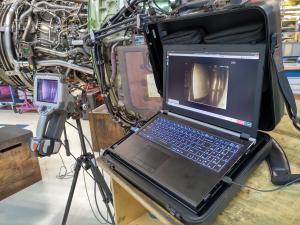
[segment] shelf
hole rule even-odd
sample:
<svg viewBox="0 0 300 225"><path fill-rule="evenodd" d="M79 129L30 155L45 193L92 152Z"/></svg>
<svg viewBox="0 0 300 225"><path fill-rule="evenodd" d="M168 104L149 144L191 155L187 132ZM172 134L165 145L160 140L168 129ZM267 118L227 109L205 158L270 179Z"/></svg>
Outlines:
<svg viewBox="0 0 300 225"><path fill-rule="evenodd" d="M290 10L300 10L300 5L295 5L293 6L282 6L279 8L283 11Z"/></svg>

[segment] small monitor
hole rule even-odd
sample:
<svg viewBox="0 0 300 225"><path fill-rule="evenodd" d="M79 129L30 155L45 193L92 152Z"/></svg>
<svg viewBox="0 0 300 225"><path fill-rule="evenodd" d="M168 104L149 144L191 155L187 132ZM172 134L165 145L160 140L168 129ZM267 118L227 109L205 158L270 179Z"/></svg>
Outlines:
<svg viewBox="0 0 300 225"><path fill-rule="evenodd" d="M37 79L37 101L42 102L57 104L58 100L58 82L57 80L43 79Z"/></svg>
<svg viewBox="0 0 300 225"><path fill-rule="evenodd" d="M68 91L68 84L61 81L62 75L60 74L55 74L39 73L35 75L34 80L34 101L35 105L43 107L48 107L54 109L60 109L64 107L66 107L65 106L64 102L67 101Z"/></svg>

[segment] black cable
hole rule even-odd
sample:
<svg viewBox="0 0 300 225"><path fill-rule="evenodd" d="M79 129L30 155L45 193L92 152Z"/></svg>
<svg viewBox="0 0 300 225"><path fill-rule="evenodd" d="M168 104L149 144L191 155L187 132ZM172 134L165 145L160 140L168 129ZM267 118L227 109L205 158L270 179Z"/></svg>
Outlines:
<svg viewBox="0 0 300 225"><path fill-rule="evenodd" d="M92 153L95 158L96 159L95 155L93 151L92 146L90 142L84 134L83 135L84 139L86 140L88 144L90 149L91 149L91 155ZM67 123L75 129L78 130L78 128L69 122L67 120L66 123ZM86 172L91 178L92 179L96 182L92 175L87 171ZM70 154L76 161L76 157L71 153ZM82 167L84 170L86 169L82 166ZM103 173L102 171L102 175L103 177Z"/></svg>
<svg viewBox="0 0 300 225"><path fill-rule="evenodd" d="M102 63L103 59L100 53L101 50L98 45L95 45L94 47L94 51L93 51L96 62L98 62L99 63L95 65L95 71L98 78L99 85L103 93L108 93L109 89L106 85L105 82L105 74ZM104 98L105 106L106 104L109 114L119 119L125 123L126 124L130 124L128 125L134 126L136 122L129 121L121 115L118 111L117 109L115 112L113 105L109 96L105 95Z"/></svg>
<svg viewBox="0 0 300 225"><path fill-rule="evenodd" d="M84 134L83 136L85 140L88 144L90 149L91 149L92 154L95 156L93 150L92 146L90 142L86 136ZM78 128L69 122L67 121L65 122L74 128L74 129L78 130Z"/></svg>
<svg viewBox="0 0 300 225"><path fill-rule="evenodd" d="M120 21L123 16L123 18L125 17L126 19L127 13L131 13L124 5L119 11L118 13L117 13L104 24L103 25L102 27L106 27L112 24L114 24L119 21ZM146 0L132 0L134 1L130 2L129 3L130 8L132 8L136 5Z"/></svg>
<svg viewBox="0 0 300 225"><path fill-rule="evenodd" d="M116 28L127 23L130 23L136 21L136 18L131 18L124 20L120 22L109 26L96 31L93 33L96 35L100 34L114 28Z"/></svg>
<svg viewBox="0 0 300 225"><path fill-rule="evenodd" d="M83 170L83 174L84 182L85 190L88 201L92 212L96 220L101 224L106 224L106 222L101 221L96 215L91 203L89 195L87 189L87 187L85 175L84 173L88 171Z"/></svg>
<svg viewBox="0 0 300 225"><path fill-rule="evenodd" d="M104 34L102 34L96 37L97 40L100 40L105 38L106 37L110 36L114 34L122 31L127 29L128 28L134 27L138 24L134 23L132 23L127 25L126 25L115 29L111 31Z"/></svg>
<svg viewBox="0 0 300 225"><path fill-rule="evenodd" d="M84 173L85 172L89 175L92 180L96 183L96 182L92 175L87 171L85 169L83 165L80 166L83 168L83 174L85 189L87 197L89 204L90 207L93 214L95 218L99 223L105 225L103 224L107 224L107 222L102 222L96 215L91 203L87 189L86 181ZM76 162L76 158L70 151L70 154ZM59 152L59 154L60 156L64 166L65 166L64 162L60 154ZM69 125L72 125L75 129L76 127L71 124ZM61 179L65 179L63 178L58 178ZM62 144L64 145L63 142ZM102 218L102 213L101 216ZM73 178L73 175L72 176Z"/></svg>
<svg viewBox="0 0 300 225"><path fill-rule="evenodd" d="M96 208L99 214L104 221L109 224L112 224L111 221L108 220L108 217L106 218L103 216L99 207L97 199L97 195L96 182L94 182L94 198L96 206ZM107 214L108 216L108 213Z"/></svg>
<svg viewBox="0 0 300 225"><path fill-rule="evenodd" d="M92 146L90 142L85 135L83 135L85 140L86 140L88 144L90 149L91 149L92 153L94 155L95 159L96 157L92 149ZM75 129L77 130L79 129L67 121L66 122ZM86 171L93 180L95 181L95 179L91 176L93 175L90 175L88 171ZM104 174L103 169L101 169L101 173L104 178ZM71 153L69 154L76 160L75 156ZM101 156L100 153L99 151L99 156Z"/></svg>
<svg viewBox="0 0 300 225"><path fill-rule="evenodd" d="M155 0L150 1L157 7L154 9L157 9L161 12L167 15L171 14L165 10L158 5L156 1L157 0Z"/></svg>
<svg viewBox="0 0 300 225"><path fill-rule="evenodd" d="M277 191L281 189L285 188L299 181L300 181L300 178L298 178L286 184L276 188L272 189L260 189L253 187L252 187L248 185L241 184L232 180L230 177L225 176L222 180L223 181L228 184L232 184L242 187L246 188L260 192L272 192Z"/></svg>
<svg viewBox="0 0 300 225"><path fill-rule="evenodd" d="M104 101L108 109L109 113L119 121L119 120L123 122L129 126L135 126L139 121L134 117L133 119L126 115L122 115L117 108L113 105L109 95L110 87L106 84L105 79L105 72L103 68L103 58L101 54L100 43L94 45L93 51L94 59L97 63L94 65L95 71L96 76L102 91L105 95ZM122 30L126 30L135 24L128 24L129 22L133 23L135 20L135 18L128 18L137 13L135 12L129 12L127 8L123 7L122 9L105 23L100 30L94 33L101 36L95 38L103 38L111 35ZM129 3L130 8L137 5L142 2L146 2L143 0L134 0ZM129 25L121 27L118 25L124 25L127 24ZM125 13L130 13L130 16L129 16ZM115 30L111 28L119 28ZM109 30L113 30L110 33ZM104 34L103 32L108 32Z"/></svg>
<svg viewBox="0 0 300 225"><path fill-rule="evenodd" d="M90 177L92 179L96 182L96 181L92 175L87 171L85 169L83 165L81 167L83 168ZM74 158L75 162L77 160L75 156L71 153L69 154Z"/></svg>
<svg viewBox="0 0 300 225"><path fill-rule="evenodd" d="M59 170L59 174L57 175L56 176L57 179L68 179L73 178L74 168L74 164L71 165L70 168L71 171L68 172L68 170L62 157L60 153L59 152L59 156L63 165L61 166ZM64 172L62 175L62 171L64 168Z"/></svg>

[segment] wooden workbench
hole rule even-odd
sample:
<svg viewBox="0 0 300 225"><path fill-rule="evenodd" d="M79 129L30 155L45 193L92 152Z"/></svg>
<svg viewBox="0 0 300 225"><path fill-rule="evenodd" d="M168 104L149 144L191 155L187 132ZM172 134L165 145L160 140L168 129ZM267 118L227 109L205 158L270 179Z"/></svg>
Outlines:
<svg viewBox="0 0 300 225"><path fill-rule="evenodd" d="M240 191L223 212L217 218L214 224L219 225L300 225L300 183L279 191L270 193L262 193L243 188ZM106 166L101 159L97 159L101 166L112 178L112 187L114 199L117 225L123 225L128 224L133 225L182 224L154 202L119 175ZM278 141L285 151L290 162L291 168L293 173L300 173L300 134L292 125L286 114L274 131L269 134ZM276 187L270 182L270 175L266 162L263 162L251 176L248 180L246 184L255 187L263 189L267 189ZM298 100L298 108L300 109L299 98Z"/></svg>

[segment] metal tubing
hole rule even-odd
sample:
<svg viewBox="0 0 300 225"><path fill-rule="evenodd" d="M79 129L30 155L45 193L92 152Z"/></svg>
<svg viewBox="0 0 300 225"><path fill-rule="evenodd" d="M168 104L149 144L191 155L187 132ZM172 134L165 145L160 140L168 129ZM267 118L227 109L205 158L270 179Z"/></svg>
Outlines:
<svg viewBox="0 0 300 225"><path fill-rule="evenodd" d="M86 55L86 54L82 48L75 48L68 51L62 52L63 51L58 51L51 49L50 49L43 47L35 47L34 50L35 50L46 53L52 55L64 58L68 57L72 55L77 55L75 54L81 53L85 55Z"/></svg>
<svg viewBox="0 0 300 225"><path fill-rule="evenodd" d="M15 69L22 67L27 67L30 65L28 61L17 61L14 57L12 50L12 41L11 30L11 26L15 13L16 10L20 4L21 4L22 0L16 0L11 6L7 14L7 16L4 25L4 39L3 41L6 48L5 47L5 52L9 61L11 62L11 64L15 66ZM61 66L65 67L85 73L89 74L93 74L94 73L93 69L88 68L79 66L62 60L38 60L37 62L36 60L36 65L43 66ZM25 84L28 84L28 82L20 77ZM29 86L33 86L30 83Z"/></svg>
<svg viewBox="0 0 300 225"><path fill-rule="evenodd" d="M33 21L31 14L28 18L27 25L26 26L23 34L22 37L23 40L26 41L27 37L28 34L32 23L32 19Z"/></svg>
<svg viewBox="0 0 300 225"><path fill-rule="evenodd" d="M88 74L94 74L94 70L90 68L86 67L82 67L75 64L70 63L62 60L38 60L40 61L36 61L36 65L41 66L46 66L44 67L53 66L60 66L68 68Z"/></svg>

